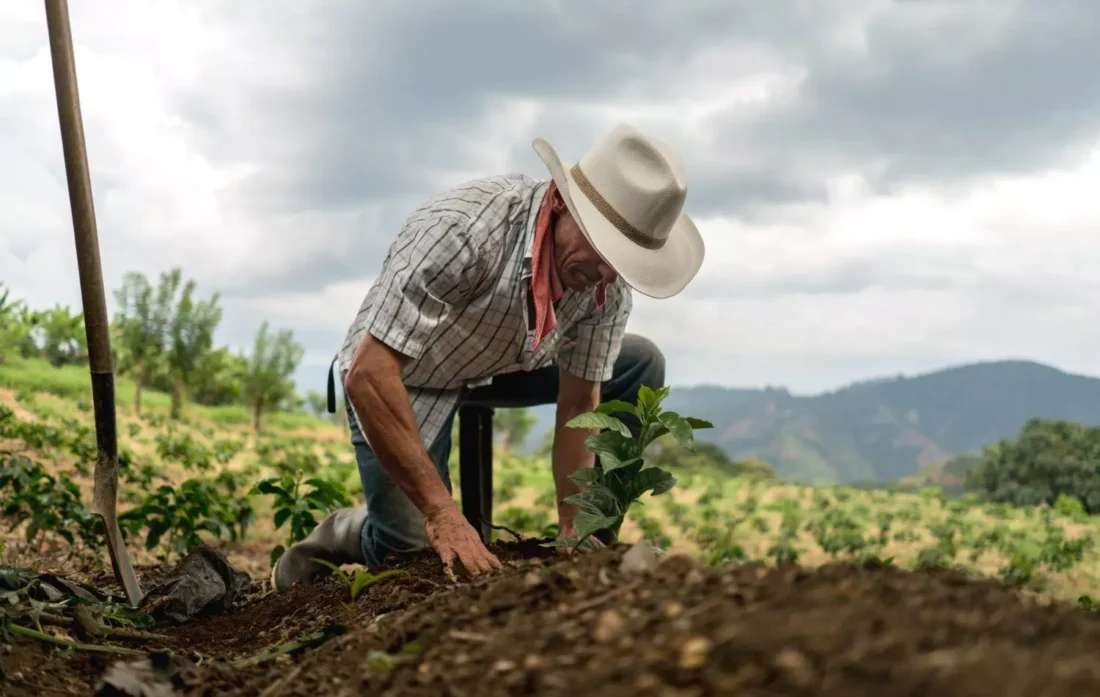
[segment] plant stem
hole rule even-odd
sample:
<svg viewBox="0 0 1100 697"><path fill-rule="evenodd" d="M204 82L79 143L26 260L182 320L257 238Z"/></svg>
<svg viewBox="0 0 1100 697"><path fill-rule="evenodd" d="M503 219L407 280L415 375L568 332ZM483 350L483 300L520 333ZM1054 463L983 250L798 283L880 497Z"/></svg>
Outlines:
<svg viewBox="0 0 1100 697"><path fill-rule="evenodd" d="M70 641L15 624L10 624L8 628L12 634L20 635L72 649L91 652L144 656L145 652L138 650L121 647L105 646L79 643Z"/></svg>

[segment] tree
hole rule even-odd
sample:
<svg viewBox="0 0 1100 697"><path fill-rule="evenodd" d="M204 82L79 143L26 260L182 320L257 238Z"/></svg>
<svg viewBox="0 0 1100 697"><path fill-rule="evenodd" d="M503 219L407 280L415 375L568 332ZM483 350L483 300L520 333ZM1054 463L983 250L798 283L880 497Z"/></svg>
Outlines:
<svg viewBox="0 0 1100 697"><path fill-rule="evenodd" d="M209 406L240 403L243 396L241 380L248 367L248 360L242 356L233 353L225 346L203 353L194 369L188 384L190 398L195 402Z"/></svg>
<svg viewBox="0 0 1100 697"><path fill-rule="evenodd" d="M327 411L327 400L326 395L316 390L309 390L305 397L305 402L311 414L319 418L325 418Z"/></svg>
<svg viewBox="0 0 1100 697"><path fill-rule="evenodd" d="M20 311L23 306L22 301L11 299L9 289L3 288L4 284L0 282L0 365L5 364L5 350L18 349L24 331L24 326L20 320Z"/></svg>
<svg viewBox="0 0 1100 697"><path fill-rule="evenodd" d="M268 322L264 320L257 333L252 354L248 359L247 367L242 379L242 393L251 408L254 431L259 432L263 413L276 409L297 395L291 377L304 353L302 347L294 341L292 330L282 330L274 335L270 334Z"/></svg>
<svg viewBox="0 0 1100 697"><path fill-rule="evenodd" d="M163 371L165 356L165 340L171 315L171 300L178 285L178 273L173 284L172 275L162 275L155 297L153 288L143 273L129 272L123 276L123 284L115 293L117 308L112 324L119 373L128 374L135 382L134 413L141 413L143 389L153 383L159 373Z"/></svg>
<svg viewBox="0 0 1100 697"><path fill-rule="evenodd" d="M501 447L504 453L511 453L517 448L521 448L537 419L525 408L503 408L494 410L493 428L495 433L502 435L502 442Z"/></svg>
<svg viewBox="0 0 1100 697"><path fill-rule="evenodd" d="M213 334L222 317L222 310L218 305L219 294L215 293L209 300L199 301L194 300L195 282L189 279L184 285L169 326L167 346L167 365L171 378L171 403L170 418L179 419L183 401L189 382L203 358L213 348ZM177 267L170 273L177 279L180 271Z"/></svg>
<svg viewBox="0 0 1100 697"><path fill-rule="evenodd" d="M967 489L983 491L991 500L1021 506L1054 505L1061 495L1077 497L1089 514L1100 513L1100 429L1066 421L1031 418L1024 426L1015 440L1003 440L982 450L983 463L965 473Z"/></svg>

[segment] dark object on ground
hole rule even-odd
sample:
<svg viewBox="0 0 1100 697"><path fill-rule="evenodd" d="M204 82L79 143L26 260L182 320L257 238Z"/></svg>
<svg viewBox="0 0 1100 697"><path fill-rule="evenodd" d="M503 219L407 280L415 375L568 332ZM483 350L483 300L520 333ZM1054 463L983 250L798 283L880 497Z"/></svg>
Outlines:
<svg viewBox="0 0 1100 697"><path fill-rule="evenodd" d="M208 546L200 546L189 552L167 576L161 584L149 591L142 603L141 608L159 622L170 620L177 623L183 623L195 618L223 612L230 608L251 581L248 574L233 567L221 551Z"/></svg>

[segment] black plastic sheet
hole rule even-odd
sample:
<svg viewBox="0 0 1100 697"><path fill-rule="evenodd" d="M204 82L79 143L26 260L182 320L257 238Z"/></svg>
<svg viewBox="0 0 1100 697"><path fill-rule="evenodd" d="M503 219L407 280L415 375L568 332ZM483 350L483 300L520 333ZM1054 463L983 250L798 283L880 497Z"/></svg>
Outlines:
<svg viewBox="0 0 1100 697"><path fill-rule="evenodd" d="M251 582L249 574L233 567L221 551L208 546L199 546L188 553L166 577L162 583L149 591L140 604L142 610L150 615L159 623L166 621L184 623L191 619L224 612L231 607Z"/></svg>

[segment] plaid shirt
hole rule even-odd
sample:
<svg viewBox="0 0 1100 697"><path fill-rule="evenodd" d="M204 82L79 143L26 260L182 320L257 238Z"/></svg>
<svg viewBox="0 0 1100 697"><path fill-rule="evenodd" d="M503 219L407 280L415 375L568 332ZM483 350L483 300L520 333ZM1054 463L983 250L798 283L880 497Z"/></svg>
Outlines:
<svg viewBox="0 0 1100 697"><path fill-rule="evenodd" d="M533 353L534 321L531 299L532 248L536 218L549 183L517 174L473 180L436 196L414 211L388 250L381 273L368 292L336 358L342 384L360 340L367 333L412 359L402 373L425 448L429 446L452 419L464 389L490 384L495 375L521 370L531 371L557 362L572 374L595 381L609 380L619 351L632 305L631 291L621 278L607 288L606 303L596 310L594 289L578 293L567 288L555 309L558 324Z"/></svg>

